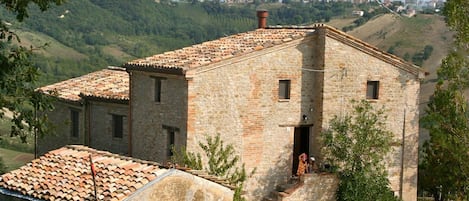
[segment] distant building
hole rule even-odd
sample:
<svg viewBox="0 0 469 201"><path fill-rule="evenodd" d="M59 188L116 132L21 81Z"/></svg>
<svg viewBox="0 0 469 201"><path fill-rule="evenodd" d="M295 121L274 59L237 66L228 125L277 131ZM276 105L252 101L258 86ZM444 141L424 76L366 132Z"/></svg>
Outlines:
<svg viewBox="0 0 469 201"><path fill-rule="evenodd" d="M360 17L364 15L364 11L359 10L355 10L351 13L355 16L359 16Z"/></svg>

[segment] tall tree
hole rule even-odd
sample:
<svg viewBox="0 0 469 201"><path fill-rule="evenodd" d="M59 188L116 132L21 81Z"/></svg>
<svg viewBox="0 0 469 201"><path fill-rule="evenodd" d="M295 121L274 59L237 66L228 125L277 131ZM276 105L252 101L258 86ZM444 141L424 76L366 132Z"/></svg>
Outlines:
<svg viewBox="0 0 469 201"><path fill-rule="evenodd" d="M455 44L453 49L443 61L437 72L438 80L434 93L427 106L425 116L421 118L422 127L428 130L431 138L425 143L422 156L419 173L419 181L420 189L431 193L436 200L469 200L469 115L467 98L465 94L469 86L469 1L465 0L448 0L443 11L448 26L455 31Z"/></svg>
<svg viewBox="0 0 469 201"><path fill-rule="evenodd" d="M343 117L336 116L331 120L329 129L325 130L321 135L324 146L323 150L326 160L331 162L338 172L340 180L339 188L337 192L337 200L342 201L351 201L355 200L372 201L388 201L399 200L393 194L390 188L385 168L382 162L384 158L391 148L392 138L392 133L386 129L385 125L386 119L383 109L376 110L366 100L358 102L354 102L354 113L346 115Z"/></svg>
<svg viewBox="0 0 469 201"><path fill-rule="evenodd" d="M44 134L48 129L46 116L39 115L38 112L52 107L45 97L35 91L36 83L39 75L39 71L30 60L35 48L21 46L21 41L14 31L10 30L5 22L0 19L0 112L0 117L4 117L5 108L13 112L13 121L15 126L12 127L12 135L20 135L24 142L26 138L26 127L30 131L34 131L40 134ZM22 21L28 17L28 8L31 4L38 6L43 12L52 4L61 4L64 0L24 0L20 1L14 0L0 0L0 4L8 11L15 14L18 21Z"/></svg>

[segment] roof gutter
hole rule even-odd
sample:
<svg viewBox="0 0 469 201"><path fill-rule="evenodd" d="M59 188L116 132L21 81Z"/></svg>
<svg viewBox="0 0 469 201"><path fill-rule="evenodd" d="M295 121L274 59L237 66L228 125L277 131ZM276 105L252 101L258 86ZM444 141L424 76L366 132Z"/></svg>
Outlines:
<svg viewBox="0 0 469 201"><path fill-rule="evenodd" d="M141 64L137 64L125 63L124 66L128 72L131 71L143 71L147 72L160 73L176 75L184 75L185 73L183 68L179 67L170 67L158 66Z"/></svg>
<svg viewBox="0 0 469 201"><path fill-rule="evenodd" d="M35 198L33 197L27 196L15 191L13 191L0 187L0 194L1 194L12 197L18 198L23 200L34 201L43 201L45 200Z"/></svg>

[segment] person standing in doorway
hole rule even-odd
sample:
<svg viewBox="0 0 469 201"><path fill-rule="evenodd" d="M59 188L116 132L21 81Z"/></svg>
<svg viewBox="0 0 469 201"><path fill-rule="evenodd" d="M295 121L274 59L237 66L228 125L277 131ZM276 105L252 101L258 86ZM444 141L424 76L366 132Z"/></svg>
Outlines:
<svg viewBox="0 0 469 201"><path fill-rule="evenodd" d="M301 176L305 174L308 169L308 161L307 163L308 157L306 153L303 153L299 155L299 160L297 172L297 176Z"/></svg>

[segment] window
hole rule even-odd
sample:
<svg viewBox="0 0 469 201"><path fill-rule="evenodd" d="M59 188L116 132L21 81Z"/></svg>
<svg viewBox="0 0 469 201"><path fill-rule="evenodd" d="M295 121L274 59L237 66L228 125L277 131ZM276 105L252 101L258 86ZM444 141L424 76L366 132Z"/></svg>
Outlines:
<svg viewBox="0 0 469 201"><path fill-rule="evenodd" d="M166 143L167 155L168 157L173 156L174 153L173 153L172 149L175 144L175 141L176 133L179 132L179 129L175 127L167 126L163 125L163 129L165 130L166 138Z"/></svg>
<svg viewBox="0 0 469 201"><path fill-rule="evenodd" d="M123 136L123 122L124 116L120 115L112 115L112 124L113 130L112 130L114 139L115 138L122 138Z"/></svg>
<svg viewBox="0 0 469 201"><path fill-rule="evenodd" d="M166 79L167 78L159 77L152 77L154 80L154 101L157 102L161 102L162 86L162 81Z"/></svg>
<svg viewBox="0 0 469 201"><path fill-rule="evenodd" d="M75 110L72 109L70 115L71 113L71 136L74 137L78 137L79 135L79 111Z"/></svg>
<svg viewBox="0 0 469 201"><path fill-rule="evenodd" d="M379 91L379 81L367 81L367 85L366 98L369 99L378 99Z"/></svg>
<svg viewBox="0 0 469 201"><path fill-rule="evenodd" d="M290 99L290 80L279 80L279 99Z"/></svg>
<svg viewBox="0 0 469 201"><path fill-rule="evenodd" d="M167 138L168 137L167 141L168 145L168 156L173 156L174 152L173 154L172 146L173 147L175 143L175 131L173 130L169 130L168 134Z"/></svg>

